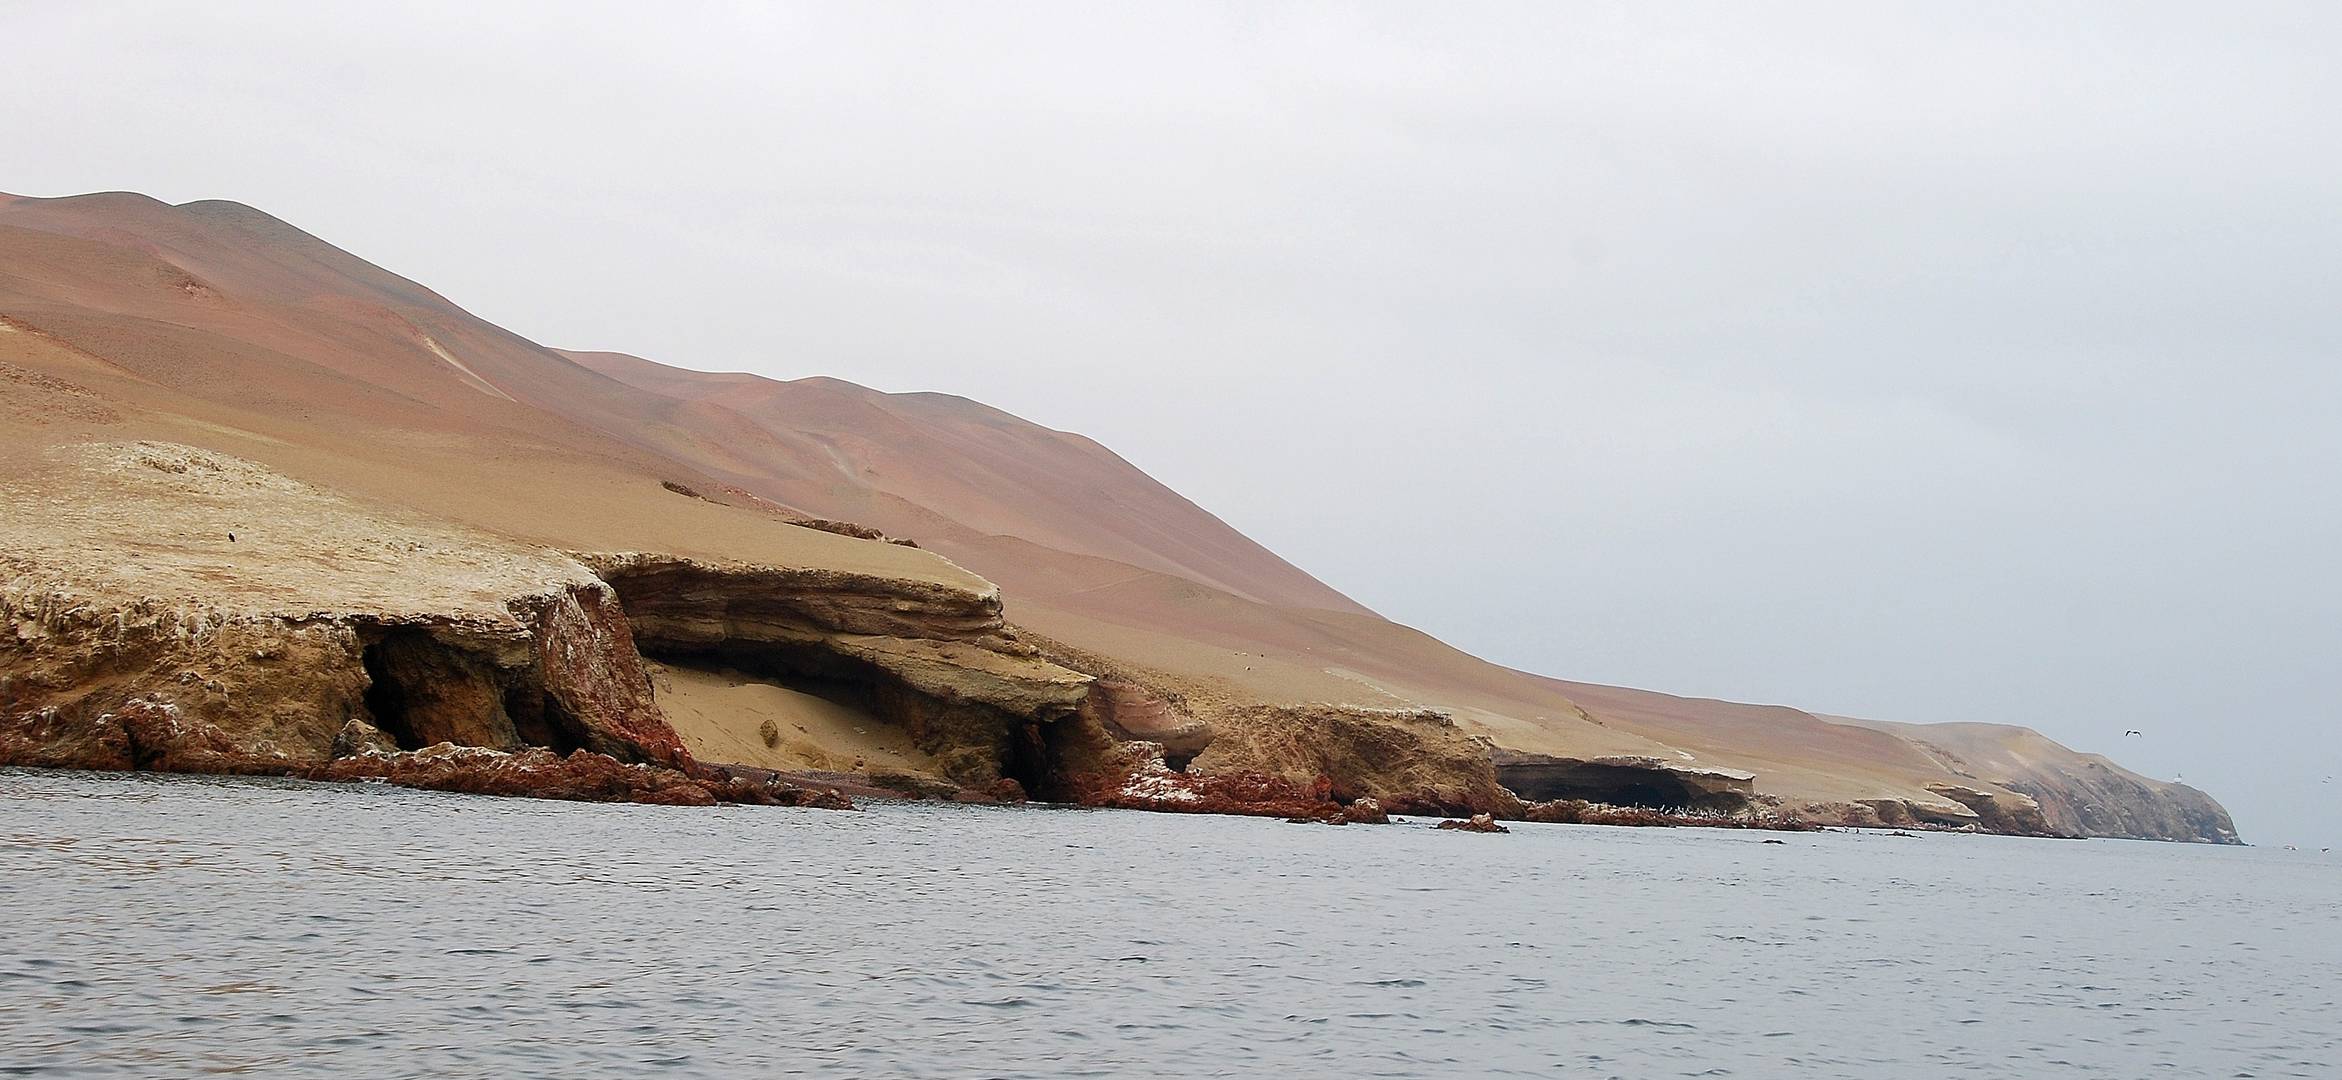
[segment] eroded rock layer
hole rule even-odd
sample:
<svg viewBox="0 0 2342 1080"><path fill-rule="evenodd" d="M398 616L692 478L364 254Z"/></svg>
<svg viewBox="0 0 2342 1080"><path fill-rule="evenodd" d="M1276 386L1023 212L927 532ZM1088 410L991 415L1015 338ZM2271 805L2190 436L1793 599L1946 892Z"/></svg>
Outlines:
<svg viewBox="0 0 2342 1080"><path fill-rule="evenodd" d="M903 727L952 782L979 789L1007 777L1038 797L1056 797L1065 790L1067 761L1092 753L1108 742L1093 727L1076 723L1093 677L1050 662L1006 627L996 591L967 591L936 584L836 573L629 553L580 555L616 590L642 648L655 657L712 660L848 698L879 721Z"/></svg>
<svg viewBox="0 0 2342 1080"><path fill-rule="evenodd" d="M1331 797L1340 802L1372 797L1388 812L1422 814L1490 812L1517 818L1523 804L1497 780L1488 744L1461 731L1449 716L1435 710L1383 710L1331 705L1234 707L1213 717L1215 738L1191 766L1201 773L1258 773L1309 786L1323 780Z"/></svg>
<svg viewBox="0 0 2342 1080"><path fill-rule="evenodd" d="M696 764L659 713L614 591L580 564L561 555L368 508L230 456L179 445L144 442L60 446L9 479L11 488L38 486L46 513L0 520L0 765L226 773L312 774L339 760L399 761L398 752L450 744L498 754L531 749L662 768L682 778Z"/></svg>

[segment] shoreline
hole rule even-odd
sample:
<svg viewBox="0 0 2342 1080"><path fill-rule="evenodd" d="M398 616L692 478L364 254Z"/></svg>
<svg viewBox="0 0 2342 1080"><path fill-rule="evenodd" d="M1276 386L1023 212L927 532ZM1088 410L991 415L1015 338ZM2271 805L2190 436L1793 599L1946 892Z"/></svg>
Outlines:
<svg viewBox="0 0 2342 1080"><path fill-rule="evenodd" d="M1174 802L1164 805L992 798L981 792L959 791L951 795L925 794L877 785L842 773L788 772L736 765L695 763L693 779L712 796L704 800L662 797L669 789L650 782L578 786L577 774L597 775L608 769L598 762L567 770L479 767L498 758L531 760L531 755L464 747L451 754L428 749L391 756L463 763L465 767L442 770L385 768L206 771L143 769L93 769L0 763L0 774L173 781L282 783L323 788L376 786L499 799L691 807L754 805L844 811L929 804L1057 811L1105 811L1277 819L1296 824L1390 824L1408 827L1462 826L1475 815L1419 811L1383 811L1372 804L1364 815L1351 811L1356 804L1325 803L1304 814L1289 814L1290 805L1271 803L1198 806ZM1531 804L1523 815L1498 819L1511 824L1547 824L1613 828L1707 829L1722 832L1776 832L1908 836L1931 833L1991 836L2016 835L1928 824L1893 826L1829 825L1792 819L1740 819L1709 813L1675 813L1641 808L1580 804L1561 813L1538 812L1551 804ZM626 777L673 770L611 762ZM516 787L497 778L517 775L546 779L543 787ZM2204 841L2141 840L2221 847ZM2037 839L2087 840L2092 837L2033 836ZM570 757L600 758L582 750Z"/></svg>

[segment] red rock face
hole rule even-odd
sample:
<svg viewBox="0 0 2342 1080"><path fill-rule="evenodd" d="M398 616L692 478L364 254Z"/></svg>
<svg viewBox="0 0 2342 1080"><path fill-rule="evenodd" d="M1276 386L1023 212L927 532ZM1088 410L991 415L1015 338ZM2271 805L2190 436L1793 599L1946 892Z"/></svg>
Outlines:
<svg viewBox="0 0 2342 1080"><path fill-rule="evenodd" d="M96 716L81 715L81 710L52 709L0 718L0 764L45 768L202 773L229 775L280 775L292 770L299 762L274 748L250 746L206 720L182 711L176 704L150 696L133 697Z"/></svg>
<svg viewBox="0 0 2342 1080"><path fill-rule="evenodd" d="M617 757L683 768L693 760L652 699L649 680L641 665L629 624L611 588L600 584L571 589L537 615L534 641L546 701L574 724L584 748Z"/></svg>
<svg viewBox="0 0 2342 1080"><path fill-rule="evenodd" d="M1013 778L1003 777L986 788L984 793L987 798L994 802L1009 805L1021 804L1027 802L1029 797L1022 784Z"/></svg>
<svg viewBox="0 0 2342 1080"><path fill-rule="evenodd" d="M400 735L411 746L426 746L442 742L509 750L523 745L506 706L502 674L488 657L446 646L421 627L404 627L374 632L381 636L364 648L363 664L370 678L366 701L370 712L379 722L394 714Z"/></svg>

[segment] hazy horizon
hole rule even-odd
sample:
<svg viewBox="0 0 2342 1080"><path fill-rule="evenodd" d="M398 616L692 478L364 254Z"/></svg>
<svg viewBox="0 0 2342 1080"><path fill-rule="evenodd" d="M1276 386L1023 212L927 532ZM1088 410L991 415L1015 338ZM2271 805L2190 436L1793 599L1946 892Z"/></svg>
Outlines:
<svg viewBox="0 0 2342 1080"><path fill-rule="evenodd" d="M626 351L673 365L956 393L1098 441L1362 604L1500 663L1566 678L1891 720L2015 723L2221 799L2250 843L2330 846L2341 753L2323 686L2342 644L2342 467L2342 318L2334 310L2342 183L2341 14L2319 6L2066 8L2059 11L1608 6L1059 8L631 11L623 7L348 14L257 4L194 15L22 6L9 13L42 47L0 74L13 156L0 190L42 197L110 189L253 204L547 346Z"/></svg>

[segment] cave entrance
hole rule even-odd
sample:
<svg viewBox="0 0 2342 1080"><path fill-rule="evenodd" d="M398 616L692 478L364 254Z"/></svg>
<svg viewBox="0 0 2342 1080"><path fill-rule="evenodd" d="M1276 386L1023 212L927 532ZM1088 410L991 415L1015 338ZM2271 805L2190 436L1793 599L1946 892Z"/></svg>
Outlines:
<svg viewBox="0 0 2342 1080"><path fill-rule="evenodd" d="M1016 781L1030 799L1041 802L1079 802L1082 794L1075 781L1079 774L1097 772L1102 744L1098 739L1102 733L1086 727L1076 718L1036 720L1000 715L1008 722L1011 739L999 765L1000 775Z"/></svg>
<svg viewBox="0 0 2342 1080"><path fill-rule="evenodd" d="M759 642L678 645L637 634L638 649L666 672L653 682L668 720L704 760L788 771L862 772L875 779L890 771L921 775L978 790L1003 777L1017 781L1030 798L1046 801L1069 797L1062 762L1067 751L1061 723L1031 720L977 702L930 697L879 666L811 643Z"/></svg>
<svg viewBox="0 0 2342 1080"><path fill-rule="evenodd" d="M1745 808L1746 797L1734 792L1711 792L1700 790L1666 769L1587 762L1536 762L1497 765L1498 781L1524 800L1535 802L1565 799L1660 810L1709 810L1730 812Z"/></svg>
<svg viewBox="0 0 2342 1080"><path fill-rule="evenodd" d="M507 688L502 702L510 717L516 738L523 744L544 748L564 757L583 748L583 726L555 697L527 684L516 683Z"/></svg>
<svg viewBox="0 0 2342 1080"><path fill-rule="evenodd" d="M402 750L416 750L442 742L504 750L536 745L564 755L583 746L584 728L543 686L542 673L536 666L504 668L488 656L439 640L423 627L392 626L361 629L361 663L369 681L361 699L373 725Z"/></svg>
<svg viewBox="0 0 2342 1080"><path fill-rule="evenodd" d="M402 750L416 750L424 746L409 719L407 689L396 673L392 656L401 647L390 643L395 639L421 632L408 630L393 630L362 644L361 663L370 681L361 698L373 725Z"/></svg>

